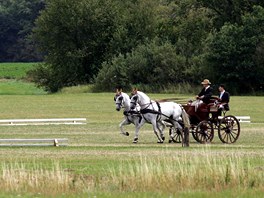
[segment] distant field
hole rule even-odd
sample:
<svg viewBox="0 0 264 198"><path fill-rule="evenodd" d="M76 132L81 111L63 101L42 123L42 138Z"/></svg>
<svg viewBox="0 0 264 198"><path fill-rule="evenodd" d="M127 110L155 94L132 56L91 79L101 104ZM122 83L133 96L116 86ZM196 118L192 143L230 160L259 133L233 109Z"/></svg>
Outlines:
<svg viewBox="0 0 264 198"><path fill-rule="evenodd" d="M26 75L26 72L33 68L38 63L0 63L0 95L33 95L46 94L46 92L42 89L38 88L32 83L25 81L24 79Z"/></svg>
<svg viewBox="0 0 264 198"><path fill-rule="evenodd" d="M9 79L10 80L4 79L0 79L0 95L35 95L46 94L46 92L42 89L38 88L32 83L26 82L21 80Z"/></svg>
<svg viewBox="0 0 264 198"><path fill-rule="evenodd" d="M10 79L19 79L25 77L27 71L33 68L37 63L0 63L0 80L1 78Z"/></svg>

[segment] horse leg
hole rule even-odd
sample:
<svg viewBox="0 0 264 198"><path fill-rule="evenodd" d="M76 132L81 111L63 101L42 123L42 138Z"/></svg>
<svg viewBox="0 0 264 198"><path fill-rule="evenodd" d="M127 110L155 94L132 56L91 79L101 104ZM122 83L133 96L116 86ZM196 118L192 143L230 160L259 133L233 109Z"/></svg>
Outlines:
<svg viewBox="0 0 264 198"><path fill-rule="evenodd" d="M120 134L122 134L126 136L129 136L129 133L124 131L123 128L124 125L128 125L131 123L128 121L129 120L125 118L119 125L120 130Z"/></svg>
<svg viewBox="0 0 264 198"><path fill-rule="evenodd" d="M157 123L157 127L160 133L160 136L163 141L165 140L164 131L164 130L166 126L165 126L164 122L160 121L158 122Z"/></svg>
<svg viewBox="0 0 264 198"><path fill-rule="evenodd" d="M174 142L176 142L176 140L174 140L174 138L176 134L174 133L177 133L177 130L182 131L182 126L176 121L173 122L174 128L176 130L171 130L170 139ZM182 137L184 136L182 135L181 135Z"/></svg>
<svg viewBox="0 0 264 198"><path fill-rule="evenodd" d="M170 127L169 132L169 139L168 143L172 143L174 139L173 139L171 135L173 130L173 127Z"/></svg>
<svg viewBox="0 0 264 198"><path fill-rule="evenodd" d="M157 124L155 120L152 120L151 122L153 127L154 133L157 137L158 138L158 142L156 143L163 143L162 137L161 139L158 133L159 131L159 130L157 126Z"/></svg>
<svg viewBox="0 0 264 198"><path fill-rule="evenodd" d="M135 136L133 142L133 143L137 143L138 141L139 133L139 129L144 125L145 121L144 119L138 117L135 121L134 123L135 125Z"/></svg>

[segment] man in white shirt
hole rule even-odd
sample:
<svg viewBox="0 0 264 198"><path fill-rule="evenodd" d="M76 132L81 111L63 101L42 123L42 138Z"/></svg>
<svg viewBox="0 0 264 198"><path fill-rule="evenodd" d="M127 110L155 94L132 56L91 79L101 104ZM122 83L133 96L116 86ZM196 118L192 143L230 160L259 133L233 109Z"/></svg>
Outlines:
<svg viewBox="0 0 264 198"><path fill-rule="evenodd" d="M227 112L229 109L229 104L228 104L230 99L230 95L226 90L225 92L225 88L224 85L221 84L218 89L219 91L219 96L218 100L220 103L220 104L219 108L222 109L226 110Z"/></svg>

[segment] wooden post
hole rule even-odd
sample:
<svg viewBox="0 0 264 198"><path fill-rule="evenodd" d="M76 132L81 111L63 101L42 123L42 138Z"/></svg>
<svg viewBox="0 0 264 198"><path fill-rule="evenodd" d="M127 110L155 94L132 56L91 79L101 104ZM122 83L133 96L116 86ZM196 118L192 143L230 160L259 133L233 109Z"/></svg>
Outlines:
<svg viewBox="0 0 264 198"><path fill-rule="evenodd" d="M182 143L183 147L189 147L189 129L186 127L184 127L183 136L183 145Z"/></svg>

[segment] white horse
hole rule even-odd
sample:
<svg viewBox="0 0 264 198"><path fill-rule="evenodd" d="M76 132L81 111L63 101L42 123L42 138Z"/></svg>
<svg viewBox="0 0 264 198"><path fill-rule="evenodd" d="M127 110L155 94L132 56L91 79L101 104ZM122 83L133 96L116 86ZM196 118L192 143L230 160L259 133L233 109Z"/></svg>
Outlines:
<svg viewBox="0 0 264 198"><path fill-rule="evenodd" d="M150 99L145 93L138 91L135 88L132 93L134 94L131 98L131 109L135 109L137 103L138 104L139 104L141 109L140 111L146 121L150 122L152 124L154 132L158 138L158 143L163 143L164 139L165 139L164 136L163 131L161 131L157 125L157 122L164 121L170 122L174 127L176 132L178 128L181 132L182 131L182 127L179 123L183 121L184 126L185 128L189 128L190 126L190 122L189 117L185 110L184 111L183 107L178 104L174 102L165 102L159 103ZM170 136L170 142L173 141L173 137L175 136L174 131ZM160 133L161 137L158 135L158 131Z"/></svg>
<svg viewBox="0 0 264 198"><path fill-rule="evenodd" d="M124 135L129 136L129 133L124 131L123 128L124 125L128 125L132 123L135 125L135 134L134 138L133 143L137 143L138 141L139 135L139 131L142 126L146 123L146 121L140 113L140 107L138 104L132 111L130 108L130 97L125 93L119 90L117 90L114 100L116 105L116 110L119 111L120 111L122 107L124 108L124 112L123 112L125 117L123 121L119 124L120 130L121 131L120 133ZM162 122L159 122L158 124L162 131L164 130L165 126Z"/></svg>

